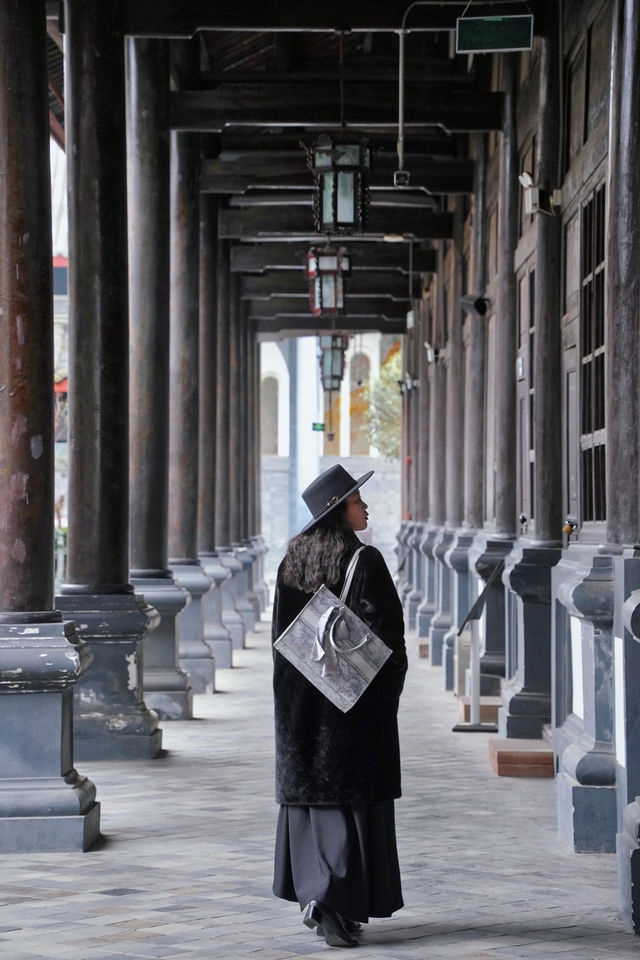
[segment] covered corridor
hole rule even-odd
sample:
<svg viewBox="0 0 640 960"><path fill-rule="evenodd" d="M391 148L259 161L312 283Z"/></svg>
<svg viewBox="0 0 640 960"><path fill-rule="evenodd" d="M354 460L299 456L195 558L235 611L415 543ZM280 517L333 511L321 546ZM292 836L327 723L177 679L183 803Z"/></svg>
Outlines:
<svg viewBox="0 0 640 960"><path fill-rule="evenodd" d="M165 755L153 761L84 763L78 767L96 783L102 803L103 843L87 853L4 855L0 885L0 955L16 960L130 960L158 958L164 960L283 960L290 957L327 957L329 948L301 924L296 906L275 900L270 892L272 854L277 808L273 799L271 664L268 623L264 618L237 656L237 667L219 671L219 694L195 696L194 720L165 725ZM404 796L396 805L405 908L391 919L371 922L358 952L359 960L516 960L552 960L622 960L637 953L637 939L624 929L619 915L615 858L596 854L574 855L557 837L554 781L497 778L487 764L487 734L451 733L458 711L451 696L441 690L440 673L417 655L417 640L409 639L410 668L400 713Z"/></svg>

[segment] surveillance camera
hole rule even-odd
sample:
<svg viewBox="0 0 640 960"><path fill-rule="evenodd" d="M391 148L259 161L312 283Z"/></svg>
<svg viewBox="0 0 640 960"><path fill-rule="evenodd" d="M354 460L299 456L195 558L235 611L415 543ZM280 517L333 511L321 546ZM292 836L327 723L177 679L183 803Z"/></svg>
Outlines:
<svg viewBox="0 0 640 960"><path fill-rule="evenodd" d="M409 186L410 180L410 172L403 170L398 170L394 172L393 179L395 187L405 187Z"/></svg>

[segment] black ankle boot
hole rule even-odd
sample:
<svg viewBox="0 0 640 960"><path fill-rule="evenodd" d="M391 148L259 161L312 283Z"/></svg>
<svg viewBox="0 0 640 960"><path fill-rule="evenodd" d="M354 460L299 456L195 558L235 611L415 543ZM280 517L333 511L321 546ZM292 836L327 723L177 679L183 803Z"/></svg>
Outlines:
<svg viewBox="0 0 640 960"><path fill-rule="evenodd" d="M359 945L358 941L349 931L342 917L336 911L313 899L306 907L303 918L303 923L311 929L321 926L323 934L327 943L332 946L343 947L355 947Z"/></svg>

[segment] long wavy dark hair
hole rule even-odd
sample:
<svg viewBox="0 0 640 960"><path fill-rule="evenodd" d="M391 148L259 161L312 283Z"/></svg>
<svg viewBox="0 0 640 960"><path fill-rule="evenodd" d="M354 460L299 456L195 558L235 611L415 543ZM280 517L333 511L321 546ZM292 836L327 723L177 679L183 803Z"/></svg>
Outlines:
<svg viewBox="0 0 640 960"><path fill-rule="evenodd" d="M354 551L361 543L346 520L346 510L347 506L345 501L333 510L329 515L308 531L296 535L289 541L283 564L282 574L284 583L289 586L310 593L314 592L324 583L330 586L338 583L345 572L348 561Z"/></svg>

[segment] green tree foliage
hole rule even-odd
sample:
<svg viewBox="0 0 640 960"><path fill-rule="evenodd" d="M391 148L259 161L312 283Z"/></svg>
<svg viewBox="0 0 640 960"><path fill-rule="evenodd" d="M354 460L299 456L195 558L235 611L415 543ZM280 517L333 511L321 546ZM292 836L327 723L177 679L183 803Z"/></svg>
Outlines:
<svg viewBox="0 0 640 960"><path fill-rule="evenodd" d="M369 392L369 405L363 417L371 445L376 446L381 455L390 458L400 457L401 439L401 415L402 401L397 382L401 379L402 369L401 347L400 341L396 341L380 369L380 377L373 384Z"/></svg>

